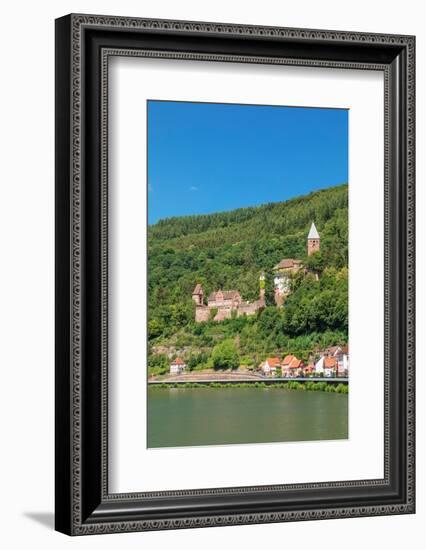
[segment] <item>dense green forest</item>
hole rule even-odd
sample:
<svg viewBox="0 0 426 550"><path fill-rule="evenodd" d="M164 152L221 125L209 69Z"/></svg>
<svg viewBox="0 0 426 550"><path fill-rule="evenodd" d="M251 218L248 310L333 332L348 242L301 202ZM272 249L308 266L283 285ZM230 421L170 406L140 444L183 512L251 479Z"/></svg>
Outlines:
<svg viewBox="0 0 426 550"><path fill-rule="evenodd" d="M151 373L166 372L169 361L168 354L183 356L192 370L215 366L222 347L240 364L253 365L270 355L294 353L305 360L318 347L347 342L348 328L348 185L340 185L282 202L218 213L165 219L148 227L148 365ZM259 275L262 270L266 275L266 308L254 316L226 320L222 322L195 323L191 293L196 283L201 283L206 296L218 288L239 290L244 300L255 300L259 294ZM273 268L282 258L297 258L303 260L309 271L306 275L298 274L293 281L293 290L282 309L275 308L273 297ZM321 251L307 258L306 237L313 220L321 236Z"/></svg>

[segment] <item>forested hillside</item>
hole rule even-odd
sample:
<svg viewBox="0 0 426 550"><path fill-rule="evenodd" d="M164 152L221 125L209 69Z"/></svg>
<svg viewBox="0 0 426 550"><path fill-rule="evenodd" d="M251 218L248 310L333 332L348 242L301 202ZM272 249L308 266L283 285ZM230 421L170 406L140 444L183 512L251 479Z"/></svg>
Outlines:
<svg viewBox="0 0 426 550"><path fill-rule="evenodd" d="M241 362L252 364L274 353L296 352L305 357L317 346L347 341L348 318L348 185L341 185L283 202L213 214L164 219L148 228L149 365L151 372L160 372L168 366L166 353L175 352L184 356L192 369L208 366L213 348L222 340L232 340L237 347ZM191 293L196 283L202 283L206 295L217 289L238 289L245 301L257 299L259 291L259 274L265 271L267 306L264 311L252 317L196 324ZM309 275L294 278L293 292L281 310L274 307L272 269L283 258L301 258L310 269ZM321 236L321 251L307 259L306 238L313 220Z"/></svg>

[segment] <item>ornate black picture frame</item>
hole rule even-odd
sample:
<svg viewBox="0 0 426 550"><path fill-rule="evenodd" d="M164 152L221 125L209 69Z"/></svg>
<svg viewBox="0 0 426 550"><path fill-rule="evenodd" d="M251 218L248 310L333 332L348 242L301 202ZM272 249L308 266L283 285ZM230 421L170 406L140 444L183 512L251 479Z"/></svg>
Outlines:
<svg viewBox="0 0 426 550"><path fill-rule="evenodd" d="M407 36L146 19L72 14L56 20L56 428L56 530L75 535L366 516L415 513L414 399L414 238L415 104L415 37ZM108 440L107 267L107 194L108 190L107 147L108 100L107 93L108 58L115 55L198 60L294 65L383 71L385 84L385 183L385 293L384 478L356 481L120 494L110 494L108 490L107 445Z"/></svg>

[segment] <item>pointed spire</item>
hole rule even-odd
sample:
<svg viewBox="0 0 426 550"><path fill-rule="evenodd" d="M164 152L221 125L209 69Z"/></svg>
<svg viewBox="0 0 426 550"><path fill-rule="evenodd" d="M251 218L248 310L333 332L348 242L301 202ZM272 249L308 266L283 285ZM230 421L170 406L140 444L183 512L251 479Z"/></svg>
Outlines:
<svg viewBox="0 0 426 550"><path fill-rule="evenodd" d="M308 235L308 239L320 239L320 236L317 230L314 222L313 221Z"/></svg>

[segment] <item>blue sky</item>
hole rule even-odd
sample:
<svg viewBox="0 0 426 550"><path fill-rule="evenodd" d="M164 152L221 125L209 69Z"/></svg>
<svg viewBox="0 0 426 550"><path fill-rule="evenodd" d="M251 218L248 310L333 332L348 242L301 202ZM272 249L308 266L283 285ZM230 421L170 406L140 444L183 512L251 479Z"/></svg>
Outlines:
<svg viewBox="0 0 426 550"><path fill-rule="evenodd" d="M149 100L148 105L148 220L151 225L166 217L209 213L286 200L315 190L348 182L348 110L330 109L157 101Z"/></svg>

